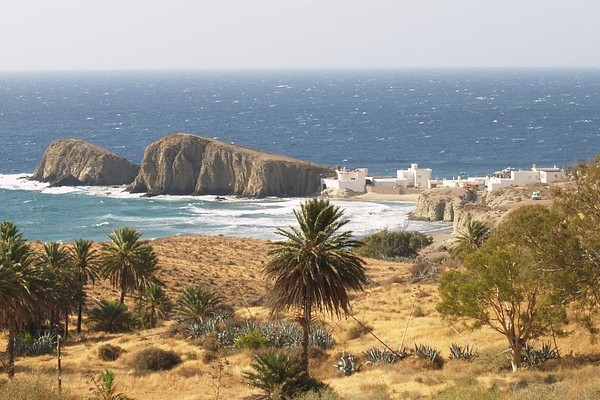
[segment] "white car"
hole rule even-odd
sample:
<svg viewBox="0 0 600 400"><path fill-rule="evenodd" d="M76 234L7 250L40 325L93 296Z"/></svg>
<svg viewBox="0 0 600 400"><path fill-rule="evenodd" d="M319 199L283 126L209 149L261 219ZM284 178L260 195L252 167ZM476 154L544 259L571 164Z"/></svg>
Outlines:
<svg viewBox="0 0 600 400"><path fill-rule="evenodd" d="M539 191L534 191L532 194L531 199L534 200L541 200L542 198L541 192Z"/></svg>

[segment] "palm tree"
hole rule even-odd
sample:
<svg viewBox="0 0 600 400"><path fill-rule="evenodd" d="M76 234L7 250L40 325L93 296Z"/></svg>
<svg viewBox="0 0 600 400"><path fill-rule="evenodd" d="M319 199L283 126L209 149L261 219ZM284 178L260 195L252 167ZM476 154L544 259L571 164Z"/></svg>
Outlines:
<svg viewBox="0 0 600 400"><path fill-rule="evenodd" d="M470 220L466 226L466 229L458 234L456 246L452 250L452 254L456 257L460 258L470 251L479 249L491 234L491 229L481 221L477 220Z"/></svg>
<svg viewBox="0 0 600 400"><path fill-rule="evenodd" d="M132 323L132 316L125 304L116 300L112 301L101 299L96 307L91 308L88 313L90 322L92 323L93 329L100 331L113 332L127 331Z"/></svg>
<svg viewBox="0 0 600 400"><path fill-rule="evenodd" d="M78 238L70 249L73 268L75 269L80 291L77 306L77 333L81 334L81 328L83 307L85 302L86 294L84 289L86 284L90 281L93 283L98 276L99 271L98 264L98 253L93 247L93 241Z"/></svg>
<svg viewBox="0 0 600 400"><path fill-rule="evenodd" d="M269 295L268 300L273 312L294 310L299 312L303 333L301 364L304 371L308 374L308 357L309 335L313 309L338 316L350 313L350 301L347 293L347 289L362 290L367 281L363 260L350 251L362 243L352 239L352 231L338 232L350 221L342 220L343 212L340 208L330 204L328 200L311 199L302 204L299 211L293 210L299 227L292 227L288 230L278 228L276 233L284 237L285 241L275 243L276 247L269 253L272 257L264 269L266 276L274 280L274 286Z"/></svg>
<svg viewBox="0 0 600 400"><path fill-rule="evenodd" d="M179 321L191 323L201 323L206 316L214 312L221 302L221 298L214 292L202 285L199 285L194 287L186 287L177 300L176 309L175 308L176 317Z"/></svg>
<svg viewBox="0 0 600 400"><path fill-rule="evenodd" d="M134 311L140 318L143 325L153 329L159 320L165 320L167 317L171 309L171 302L161 286L155 283L151 283L139 296Z"/></svg>
<svg viewBox="0 0 600 400"><path fill-rule="evenodd" d="M53 302L56 294L55 285L56 281L50 276L44 268L39 268L33 261L33 253L28 243L24 240L14 224L4 221L0 227L0 291L0 317L8 324L7 363L7 374L10 379L14 378L15 340L20 325L32 318L39 317L46 304Z"/></svg>
<svg viewBox="0 0 600 400"><path fill-rule="evenodd" d="M100 260L101 273L103 277L109 279L112 285L120 290L120 302L124 303L125 295L129 292L145 288L152 280L158 268L158 261L150 243L139 240L143 234L132 228L124 227L113 231L109 236L112 242L103 245L101 249Z"/></svg>
<svg viewBox="0 0 600 400"><path fill-rule="evenodd" d="M44 244L41 252L37 258L37 262L40 267L46 269L53 274L58 285L57 300L53 305L51 310L50 323L52 327L60 325L60 313L63 312L64 322L64 336L68 338L69 319L69 315L72 308L76 303L79 296L79 290L72 267L70 253L67 248L56 242L49 242Z"/></svg>

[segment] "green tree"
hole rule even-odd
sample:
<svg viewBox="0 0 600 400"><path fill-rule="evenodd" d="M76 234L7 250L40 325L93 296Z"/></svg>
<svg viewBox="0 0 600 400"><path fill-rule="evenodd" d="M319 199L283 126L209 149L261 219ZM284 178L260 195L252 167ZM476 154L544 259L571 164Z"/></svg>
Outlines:
<svg viewBox="0 0 600 400"><path fill-rule="evenodd" d="M70 253L67 248L56 242L46 242L43 246L41 251L36 260L37 264L53 275L56 282L57 288L55 295L55 302L51 305L50 324L53 328L60 324L61 314L64 319L64 332L65 338L68 337L68 322L71 309L76 305L77 299L80 295L79 290L72 267Z"/></svg>
<svg viewBox="0 0 600 400"><path fill-rule="evenodd" d="M144 291L139 294L134 311L140 319L143 326L151 328L155 327L159 321L164 320L167 318L172 306L171 302L161 286L155 283L152 283L146 287Z"/></svg>
<svg viewBox="0 0 600 400"><path fill-rule="evenodd" d="M215 312L221 303L221 298L213 291L202 285L191 287L186 287L177 299L176 304L175 312L177 320L184 322L191 323L195 322L200 323L209 315Z"/></svg>
<svg viewBox="0 0 600 400"><path fill-rule="evenodd" d="M528 340L544 334L560 331L560 323L565 320L567 302L562 294L560 280L564 278L560 269L554 268L544 254L547 244L557 239L549 229L556 224L556 215L541 207L523 207L510 214L508 220L498 228L480 248L466 255L464 259L464 269L449 271L443 274L439 284L441 299L437 309L445 319L471 321L473 327L488 326L505 337L512 352L511 363L514 372L518 369L521 363L523 349L526 345Z"/></svg>
<svg viewBox="0 0 600 400"><path fill-rule="evenodd" d="M8 330L7 353L8 357L6 369L8 376L11 380L14 376L15 350L15 339L21 325L33 318L38 318L46 309L46 304L54 302L56 292L55 287L55 282L45 269L38 267L34 262L33 252L28 244L22 237L17 227L12 222L4 221L0 226L0 318L6 323Z"/></svg>
<svg viewBox="0 0 600 400"><path fill-rule="evenodd" d="M141 290L154 280L154 276L158 269L158 261L151 245L147 242L139 240L143 234L132 228L126 227L114 230L109 236L111 243L103 244L101 248L100 261L101 274L105 278L109 279L112 285L120 290L120 302L124 303L125 295L135 290Z"/></svg>
<svg viewBox="0 0 600 400"><path fill-rule="evenodd" d="M349 221L342 219L343 211L326 200L312 199L302 204L299 211L293 210L299 227L291 227L287 230L278 228L276 232L286 240L275 243L275 248L270 251L271 259L263 270L267 277L274 280L274 285L269 294L268 301L273 311L299 311L303 334L301 364L304 371L308 374L308 357L309 335L313 311L325 312L338 316L350 313L350 302L347 291L351 289L361 291L368 281L362 259L350 251L362 244L358 241L354 240L350 231L339 232Z"/></svg>
<svg viewBox="0 0 600 400"><path fill-rule="evenodd" d="M571 287L571 295L576 299L586 308L595 309L600 303L600 156L596 155L593 160L565 169L570 178L566 184L553 187L555 209L561 216L562 223L558 227L567 232L569 237L577 243L568 249L564 249L563 253L568 256L568 260L562 260L562 267L572 275L579 284Z"/></svg>
<svg viewBox="0 0 600 400"><path fill-rule="evenodd" d="M95 279L97 279L99 274L98 257L98 253L93 247L93 241L82 239L76 239L70 250L72 261L72 265L75 271L77 280L79 287L79 296L77 300L77 333L80 335L81 331L82 315L86 297L85 286L90 282L94 283Z"/></svg>

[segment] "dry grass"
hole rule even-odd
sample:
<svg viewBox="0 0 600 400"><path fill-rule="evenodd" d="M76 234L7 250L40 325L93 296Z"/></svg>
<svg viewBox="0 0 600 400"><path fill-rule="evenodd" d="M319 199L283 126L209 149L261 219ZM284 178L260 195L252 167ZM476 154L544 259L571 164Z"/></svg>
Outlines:
<svg viewBox="0 0 600 400"><path fill-rule="evenodd" d="M563 359L544 370L524 370L514 374L510 372L504 339L487 328L472 332L460 326L451 327L441 321L435 309L438 298L436 283L411 283L411 264L367 260L369 274L373 282L364 293L353 296L353 312L357 319L371 327L377 338L368 333L352 339L357 323L351 318L339 320L322 315L318 318L329 326L337 343L335 347L311 361L311 372L331 386L343 399L400 399L439 398L443 399L482 398L521 399L600 398L596 383L599 370L597 364L581 364L572 359ZM171 322L157 328L123 334L86 333L80 337L71 339L63 349L63 385L78 398L88 397L92 377L107 367L114 372L120 391L133 398L148 400L180 399L185 400L214 399L216 361L204 362L215 358L210 346L165 334ZM174 298L186 286L201 283L211 287L223 296L241 317L253 316L266 319L270 313L260 306L268 286L261 276L261 268L267 261L268 241L219 237L179 237L153 241L162 269L160 277L166 284L169 295ZM446 362L442 370L431 369L421 360L409 358L392 365L368 366L363 362L359 372L351 376L343 376L331 366L337 363L336 355L345 350L358 356L371 347L383 348L380 339L394 349L402 345L410 349L416 343L427 344L440 350ZM221 351L216 355L228 359L221 389L221 399L239 399L256 391L244 384L242 374L251 362L252 352L248 350ZM174 351L182 356L183 362L170 371L139 373L131 367L133 355L150 346ZM16 380L25 382L38 375L53 376L56 370L56 357L49 356L17 359ZM570 337L557 339L562 354L591 354L599 351L586 333L575 327L569 327L575 331ZM472 363L448 360L448 347L453 341L462 345L474 343L481 356ZM123 347L124 353L115 361L102 361L97 352L104 343ZM117 293L108 287L97 284L93 289L94 297L117 298ZM5 347L5 337L0 337L0 348Z"/></svg>

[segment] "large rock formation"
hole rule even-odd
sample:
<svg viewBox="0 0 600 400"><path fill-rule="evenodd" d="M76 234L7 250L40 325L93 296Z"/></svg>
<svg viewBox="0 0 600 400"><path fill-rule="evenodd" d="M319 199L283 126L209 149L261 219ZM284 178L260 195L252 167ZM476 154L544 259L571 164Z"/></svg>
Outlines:
<svg viewBox="0 0 600 400"><path fill-rule="evenodd" d="M172 134L161 139L146 148L140 171L134 182L127 188L132 192L144 192L150 195L170 194L175 195L236 195L250 197L279 196L306 196L319 192L321 177L335 175L331 168L270 153L262 152L219 141L188 134Z"/></svg>
<svg viewBox="0 0 600 400"><path fill-rule="evenodd" d="M471 190L462 188L435 188L423 191L420 195L417 201L416 207L411 217L415 219L433 221L443 221L450 222L454 221L455 212L466 204L476 202L477 196L475 192Z"/></svg>
<svg viewBox="0 0 600 400"><path fill-rule="evenodd" d="M139 167L123 158L99 147L81 140L69 139L61 139L52 142L45 152L33 175L32 179L49 183L54 186L76 186L80 185L93 186L101 186L130 184L138 173Z"/></svg>

